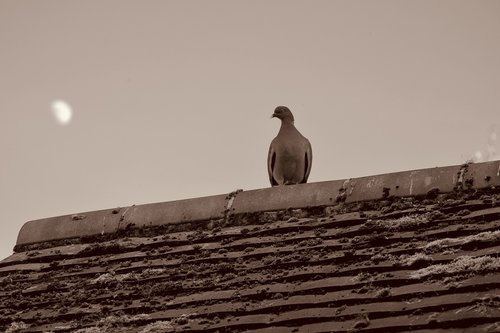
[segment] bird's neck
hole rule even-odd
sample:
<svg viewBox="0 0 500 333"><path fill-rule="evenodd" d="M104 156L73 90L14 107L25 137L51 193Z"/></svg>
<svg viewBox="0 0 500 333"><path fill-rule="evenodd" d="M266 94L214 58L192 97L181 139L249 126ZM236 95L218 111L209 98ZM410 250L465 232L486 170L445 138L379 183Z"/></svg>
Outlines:
<svg viewBox="0 0 500 333"><path fill-rule="evenodd" d="M280 132L286 130L291 129L295 129L294 122L293 120L289 119L282 119L280 130Z"/></svg>

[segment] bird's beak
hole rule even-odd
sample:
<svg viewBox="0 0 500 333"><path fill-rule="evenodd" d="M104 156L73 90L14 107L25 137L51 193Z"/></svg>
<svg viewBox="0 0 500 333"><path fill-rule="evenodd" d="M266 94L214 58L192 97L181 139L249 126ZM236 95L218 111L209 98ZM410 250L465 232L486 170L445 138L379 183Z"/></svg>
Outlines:
<svg viewBox="0 0 500 333"><path fill-rule="evenodd" d="M271 116L271 119L277 116L276 115L274 112Z"/></svg>

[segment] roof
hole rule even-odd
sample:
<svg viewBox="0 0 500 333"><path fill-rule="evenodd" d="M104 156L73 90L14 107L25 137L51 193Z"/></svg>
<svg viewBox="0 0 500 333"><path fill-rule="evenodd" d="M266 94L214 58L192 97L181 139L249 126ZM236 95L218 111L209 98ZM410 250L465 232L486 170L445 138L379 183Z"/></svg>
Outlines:
<svg viewBox="0 0 500 333"><path fill-rule="evenodd" d="M499 161L486 163L411 171L353 179L230 193L226 195L90 212L27 222L20 232L14 254L0 262L0 329L9 332L240 332L403 332L500 332L500 165Z"/></svg>

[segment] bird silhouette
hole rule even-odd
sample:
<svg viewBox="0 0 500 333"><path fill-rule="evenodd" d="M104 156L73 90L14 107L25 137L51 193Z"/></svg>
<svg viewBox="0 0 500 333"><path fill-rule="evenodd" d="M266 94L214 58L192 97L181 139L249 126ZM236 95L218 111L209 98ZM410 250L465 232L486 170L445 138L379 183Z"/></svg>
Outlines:
<svg viewBox="0 0 500 333"><path fill-rule="evenodd" d="M294 116L288 107L284 106L277 106L271 118L275 117L281 120L281 126L277 136L271 142L268 155L268 167L269 179L272 186L298 184L307 182L311 170L312 160L312 149L309 140L302 135L296 128L294 124Z"/></svg>

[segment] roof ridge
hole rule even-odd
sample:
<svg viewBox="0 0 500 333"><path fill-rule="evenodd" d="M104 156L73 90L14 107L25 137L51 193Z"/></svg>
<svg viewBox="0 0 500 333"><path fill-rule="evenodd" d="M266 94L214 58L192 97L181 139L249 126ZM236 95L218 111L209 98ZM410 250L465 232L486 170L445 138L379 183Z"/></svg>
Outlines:
<svg viewBox="0 0 500 333"><path fill-rule="evenodd" d="M333 206L365 201L382 200L390 198L427 196L434 197L441 193L476 191L500 186L500 161L422 169L355 178L259 189L246 191L238 190L227 194L157 203L130 206L48 218L26 222L21 229L17 239L16 248L30 244L58 240L111 234L132 228L139 228L181 224L199 221L220 220L230 221L235 216L260 212Z"/></svg>

